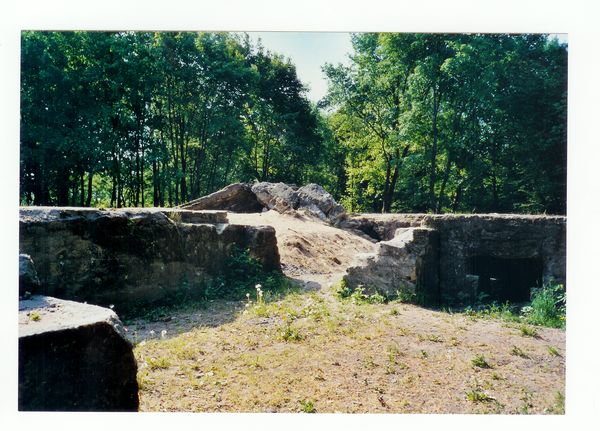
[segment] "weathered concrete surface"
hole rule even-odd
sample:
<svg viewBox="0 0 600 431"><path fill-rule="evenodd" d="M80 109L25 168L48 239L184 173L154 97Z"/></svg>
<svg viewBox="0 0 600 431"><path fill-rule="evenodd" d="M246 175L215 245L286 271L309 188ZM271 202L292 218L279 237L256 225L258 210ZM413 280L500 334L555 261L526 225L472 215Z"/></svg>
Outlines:
<svg viewBox="0 0 600 431"><path fill-rule="evenodd" d="M223 189L211 194L189 202L178 207L182 209L197 210L223 210L242 213L250 213L261 212L264 207L253 192L250 186L244 183L236 183L228 186Z"/></svg>
<svg viewBox="0 0 600 431"><path fill-rule="evenodd" d="M130 342L125 338L122 325L117 316L112 310L95 306L43 296L34 296L30 299L19 301L19 380L18 405L20 411L137 411L139 406L137 376L137 365Z"/></svg>
<svg viewBox="0 0 600 431"><path fill-rule="evenodd" d="M39 290L40 284L34 264L29 255L21 254L19 256L19 295L20 297L26 294L26 292L31 292Z"/></svg>
<svg viewBox="0 0 600 431"><path fill-rule="evenodd" d="M364 215L344 221L341 225L348 229L356 229L387 239L390 231L400 225L396 230L397 238L381 242L377 253L366 256L359 255L344 278L349 286L363 285L372 291L377 289L392 293L402 284L411 289L418 285L424 289L431 301L443 305L449 301L473 302L481 292L490 295L490 299L520 301L528 301L530 289L554 279L556 283L566 283L566 217L554 216L493 215L387 215L380 217L373 215ZM397 244L403 237L404 243Z"/></svg>
<svg viewBox="0 0 600 431"><path fill-rule="evenodd" d="M353 213L347 215L347 218L339 223L340 228L354 232L361 236L366 235L370 238L379 241L388 241L394 239L396 230L400 228L419 227L427 214L357 214Z"/></svg>
<svg viewBox="0 0 600 431"><path fill-rule="evenodd" d="M418 283L423 283L429 274L424 273L432 260L437 258L437 233L434 229L418 228L398 228L396 237L389 241L378 242L376 253L358 254L351 265L347 270L344 280L349 288L354 289L360 286L365 288L367 292L377 291L392 294L403 286L414 291ZM434 283L438 280L432 281L428 280L428 284Z"/></svg>
<svg viewBox="0 0 600 431"><path fill-rule="evenodd" d="M114 303L116 310L126 308L136 300L155 300L180 287L184 278L192 285L216 276L226 269L233 247L250 250L250 257L258 259L266 271L281 270L274 228L270 227L256 227L227 224L226 211L194 211L179 209L135 208L112 210L101 210L85 208L23 207L20 210L20 250L33 258L40 281L40 289L33 293L107 306Z"/></svg>

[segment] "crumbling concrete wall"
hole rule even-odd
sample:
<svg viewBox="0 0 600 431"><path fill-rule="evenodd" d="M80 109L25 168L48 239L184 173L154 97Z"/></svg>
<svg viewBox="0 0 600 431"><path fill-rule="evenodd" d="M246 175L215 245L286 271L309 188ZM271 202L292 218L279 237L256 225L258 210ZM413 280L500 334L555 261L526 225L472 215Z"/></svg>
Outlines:
<svg viewBox="0 0 600 431"><path fill-rule="evenodd" d="M395 229L396 238L380 242L378 250L374 255L358 255L344 278L351 288L360 285L375 290L393 293L402 285L413 290L418 286L426 292L430 301L441 306L453 302L473 303L483 292L493 300L528 301L531 287L538 287L552 279L557 283L566 283L566 217L554 216L493 215L410 215L387 215L383 217L364 215L344 221L344 227L374 232L383 237L389 237L390 230Z"/></svg>
<svg viewBox="0 0 600 431"><path fill-rule="evenodd" d="M84 208L22 207L20 211L20 252L29 255L35 264L41 288L33 293L107 306L113 304L116 310L127 308L136 299L155 300L180 287L184 279L193 284L208 280L225 270L234 247L250 250L250 257L257 259L266 271L281 270L275 234L273 227L255 227L229 224L225 211L195 211L175 209L137 208L103 210Z"/></svg>

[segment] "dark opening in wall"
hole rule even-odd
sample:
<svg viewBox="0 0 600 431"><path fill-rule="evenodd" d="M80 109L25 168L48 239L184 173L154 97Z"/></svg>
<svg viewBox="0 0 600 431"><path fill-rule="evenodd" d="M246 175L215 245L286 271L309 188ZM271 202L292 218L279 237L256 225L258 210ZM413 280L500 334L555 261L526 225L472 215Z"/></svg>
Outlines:
<svg viewBox="0 0 600 431"><path fill-rule="evenodd" d="M489 256L473 256L471 259L471 274L478 276L478 280L477 293L483 292L490 295L489 300L520 302L529 301L531 288L542 286L542 278L543 262L541 258L501 258Z"/></svg>

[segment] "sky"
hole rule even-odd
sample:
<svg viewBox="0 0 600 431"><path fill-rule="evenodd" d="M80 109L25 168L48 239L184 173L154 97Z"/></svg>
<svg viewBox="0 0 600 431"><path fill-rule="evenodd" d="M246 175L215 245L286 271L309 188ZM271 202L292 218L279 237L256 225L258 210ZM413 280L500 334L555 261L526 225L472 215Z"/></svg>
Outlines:
<svg viewBox="0 0 600 431"><path fill-rule="evenodd" d="M260 37L264 47L270 51L291 59L296 66L297 74L302 83L311 87L307 98L316 103L326 95L327 85L324 75L321 71L321 67L326 63L350 65L347 53L352 52L352 46L350 40L350 33L339 33L331 32L327 33L309 32L247 32L255 45Z"/></svg>

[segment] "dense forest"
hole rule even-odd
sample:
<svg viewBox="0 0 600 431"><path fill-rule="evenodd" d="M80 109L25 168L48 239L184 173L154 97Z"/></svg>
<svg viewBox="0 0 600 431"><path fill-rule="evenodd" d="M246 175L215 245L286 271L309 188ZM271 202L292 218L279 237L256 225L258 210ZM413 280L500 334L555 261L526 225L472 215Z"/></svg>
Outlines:
<svg viewBox="0 0 600 431"><path fill-rule="evenodd" d="M21 81L21 159L20 197L22 205L129 206L175 206L215 191L231 183L262 181L323 185L350 212L494 212L566 214L567 96L567 46L542 35L353 33L349 66L326 64L321 68L328 83L328 94L316 105L309 101L291 60L270 52L259 42L255 47L246 34L230 33L102 32L22 32Z"/></svg>

